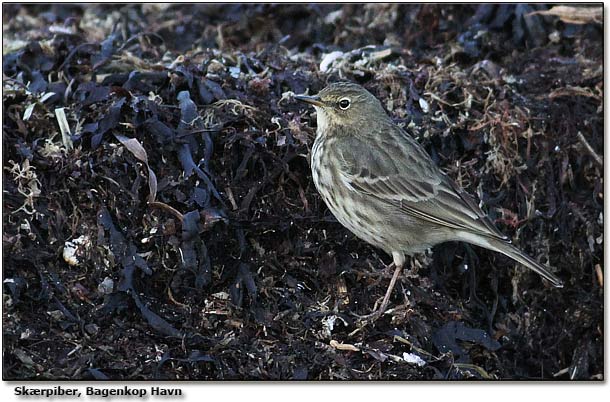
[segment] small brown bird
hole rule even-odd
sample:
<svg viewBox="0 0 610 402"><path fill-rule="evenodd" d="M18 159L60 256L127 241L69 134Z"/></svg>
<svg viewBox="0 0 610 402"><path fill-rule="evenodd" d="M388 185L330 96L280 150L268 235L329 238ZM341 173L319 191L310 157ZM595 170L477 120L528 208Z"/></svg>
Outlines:
<svg viewBox="0 0 610 402"><path fill-rule="evenodd" d="M385 311L394 286L405 262L405 255L421 252L439 243L450 241L462 241L502 253L538 273L557 287L563 287L562 282L542 265L513 246L506 236L502 234L468 194L438 168L420 144L392 121L376 98L359 84L341 82L329 85L314 96L295 95L296 99L313 105L317 113L317 131L311 157L312 174L316 188L337 220L361 239L382 249L392 256L395 270L381 306L369 318L376 319Z"/></svg>

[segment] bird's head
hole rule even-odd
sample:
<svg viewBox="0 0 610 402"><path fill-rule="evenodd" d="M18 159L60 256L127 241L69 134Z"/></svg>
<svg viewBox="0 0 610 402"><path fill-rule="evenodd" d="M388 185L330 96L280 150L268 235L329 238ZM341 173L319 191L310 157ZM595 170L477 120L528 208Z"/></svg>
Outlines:
<svg viewBox="0 0 610 402"><path fill-rule="evenodd" d="M329 85L314 96L296 95L295 99L313 105L317 113L317 117L318 129L330 126L361 126L380 119L389 119L378 99L360 85L346 82L337 82Z"/></svg>

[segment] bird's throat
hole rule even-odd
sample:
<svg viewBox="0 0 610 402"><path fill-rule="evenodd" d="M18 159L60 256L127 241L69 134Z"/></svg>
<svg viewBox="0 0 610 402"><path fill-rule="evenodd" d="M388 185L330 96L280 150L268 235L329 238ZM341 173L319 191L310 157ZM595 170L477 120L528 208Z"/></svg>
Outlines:
<svg viewBox="0 0 610 402"><path fill-rule="evenodd" d="M318 107L316 107L317 117L317 136L325 136L328 132L329 123L329 119L327 113L322 109Z"/></svg>

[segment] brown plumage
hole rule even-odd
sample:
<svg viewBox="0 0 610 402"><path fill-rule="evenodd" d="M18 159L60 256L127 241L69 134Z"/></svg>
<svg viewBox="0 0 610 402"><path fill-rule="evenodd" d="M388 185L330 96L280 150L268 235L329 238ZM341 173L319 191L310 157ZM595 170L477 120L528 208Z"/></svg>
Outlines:
<svg viewBox="0 0 610 402"><path fill-rule="evenodd" d="M438 168L423 148L408 134L391 120L375 97L361 86L350 83L334 83L325 88L316 96L296 96L296 99L312 104L317 112L317 133L312 152L311 164L314 183L330 210L341 223L358 237L392 255L396 270L381 306L372 317L377 318L386 308L394 285L405 261L405 255L421 252L436 244L448 241L463 241L502 253L538 273L557 287L562 287L562 282L546 268L513 246L505 235L498 230L470 196Z"/></svg>

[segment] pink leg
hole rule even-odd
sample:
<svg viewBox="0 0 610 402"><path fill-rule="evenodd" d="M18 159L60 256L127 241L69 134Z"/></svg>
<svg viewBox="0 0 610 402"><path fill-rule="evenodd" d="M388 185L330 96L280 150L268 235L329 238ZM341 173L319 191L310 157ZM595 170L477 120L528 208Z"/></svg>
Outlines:
<svg viewBox="0 0 610 402"><path fill-rule="evenodd" d="M377 320L386 310L393 290L395 286L396 282L402 271L405 262L405 258L403 254L394 252L396 253L392 253L394 259L393 264L395 268L393 275L382 302L379 308L372 313L368 315L360 317L362 319L373 322Z"/></svg>

